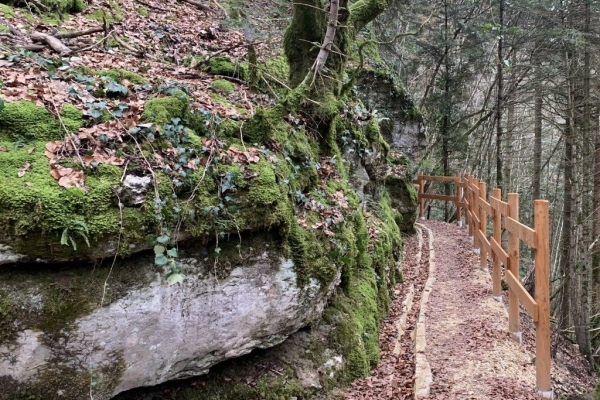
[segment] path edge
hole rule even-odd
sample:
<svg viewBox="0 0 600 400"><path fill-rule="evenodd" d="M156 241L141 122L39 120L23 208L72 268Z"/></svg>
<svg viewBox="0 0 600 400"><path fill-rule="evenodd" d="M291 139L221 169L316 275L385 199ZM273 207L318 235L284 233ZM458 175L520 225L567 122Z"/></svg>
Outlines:
<svg viewBox="0 0 600 400"><path fill-rule="evenodd" d="M423 399L429 396L433 378L431 367L425 355L426 345L426 310L429 297L433 289L433 285L435 281L435 273L436 269L435 260L435 252L433 246L433 231L421 223L414 224L426 230L428 234L429 257L428 262L428 278L422 293L419 313L416 326L414 342L415 346L415 374L414 399Z"/></svg>

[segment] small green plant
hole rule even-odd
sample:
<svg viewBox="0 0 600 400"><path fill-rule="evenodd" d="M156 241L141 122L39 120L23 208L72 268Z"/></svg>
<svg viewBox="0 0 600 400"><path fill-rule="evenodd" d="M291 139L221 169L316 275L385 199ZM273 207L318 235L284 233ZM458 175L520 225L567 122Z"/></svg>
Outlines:
<svg viewBox="0 0 600 400"><path fill-rule="evenodd" d="M172 238L166 233L164 233L157 238L157 243L154 247L155 259L155 265L159 267L167 266L171 269L167 275L167 282L171 285L178 283L182 283L185 277L181 272L176 259L178 255L176 247L168 248L168 244Z"/></svg>
<svg viewBox="0 0 600 400"><path fill-rule="evenodd" d="M72 220L69 226L64 229L62 233L60 241L61 245L70 245L76 252L77 248L75 237L76 235L82 237L87 244L90 248L90 243L88 238L89 232L88 228L84 221L78 220Z"/></svg>

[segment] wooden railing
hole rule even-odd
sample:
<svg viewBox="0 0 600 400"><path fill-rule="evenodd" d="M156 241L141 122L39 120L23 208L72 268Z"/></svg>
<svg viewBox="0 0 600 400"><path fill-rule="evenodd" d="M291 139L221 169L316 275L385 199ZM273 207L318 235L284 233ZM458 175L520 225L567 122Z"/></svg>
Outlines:
<svg viewBox="0 0 600 400"><path fill-rule="evenodd" d="M521 344L522 340L519 312L520 303L534 321L536 330L536 386L540 398L553 398L551 383L549 281L549 217L548 200L535 200L534 209L534 229L519 222L519 194L509 193L506 202L502 200L500 189L494 188L488 200L486 184L471 176L426 176L421 173L414 183L419 185L419 217L424 219L425 199L450 201L455 204L457 211L457 221L462 225L462 210L464 210L465 221L473 241L473 247L480 256L480 266L486 269L489 254L493 264L492 278L494 299L502 302L502 290L501 286L502 266L504 266L504 277L509 287L508 294L509 330L511 336ZM520 240L535 250L535 298L532 297L520 282L519 267L519 254ZM453 182L455 187L454 196L425 194L426 181ZM502 245L502 227L508 232L508 241L506 251ZM488 236L488 217L491 222L491 235Z"/></svg>

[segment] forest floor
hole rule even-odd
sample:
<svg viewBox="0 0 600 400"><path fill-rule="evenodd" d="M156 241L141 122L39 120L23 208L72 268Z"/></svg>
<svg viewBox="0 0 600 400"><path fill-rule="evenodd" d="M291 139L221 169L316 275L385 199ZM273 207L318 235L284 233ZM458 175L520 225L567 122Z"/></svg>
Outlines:
<svg viewBox="0 0 600 400"><path fill-rule="evenodd" d="M407 279L396 287L396 297L389 318L382 324L380 342L382 350L382 360L371 376L354 382L344 396L346 400L365 399L411 399L416 398L434 400L516 399L523 400L536 399L535 382L535 332L533 323L525 312L521 313L523 345L511 340L508 331L508 314L505 301L501 303L493 299L490 271L479 268L479 256L473 252L467 230L443 222L424 221L417 235L406 239L404 268ZM552 342L557 351L552 363L552 376L555 399L589 399L596 381L587 361L578 353L577 348L561 336L553 334ZM425 281L434 282L426 305L422 300L429 290ZM424 321L425 341L421 339L423 324L419 324L419 317ZM433 251L428 249L431 242Z"/></svg>

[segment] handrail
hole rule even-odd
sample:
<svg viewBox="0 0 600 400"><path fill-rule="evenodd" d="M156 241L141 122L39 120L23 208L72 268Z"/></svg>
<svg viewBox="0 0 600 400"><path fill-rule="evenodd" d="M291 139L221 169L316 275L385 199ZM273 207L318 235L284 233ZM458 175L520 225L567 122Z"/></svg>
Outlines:
<svg viewBox="0 0 600 400"><path fill-rule="evenodd" d="M504 276L509 287L508 292L509 328L510 335L521 344L522 340L519 312L520 303L536 323L536 386L540 398L554 398L551 383L549 277L549 213L547 200L535 200L534 210L535 222L533 229L519 221L519 194L509 193L507 202L501 200L501 190L495 187L488 201L486 184L471 176L430 176L420 173L414 183L418 185L419 217L424 220L425 199L452 201L456 205L458 226L462 226L462 209L469 234L473 240L473 248L480 256L480 266L487 269L487 255L490 254L493 264L492 278L493 286L493 297L502 302L501 278L503 265L505 270ZM519 280L519 247L521 240L535 250L535 298L530 295ZM426 181L454 182L455 194L451 196L446 195L426 194L424 190ZM506 251L502 246L502 225L508 232L508 245ZM488 238L488 216L492 222L492 233Z"/></svg>

